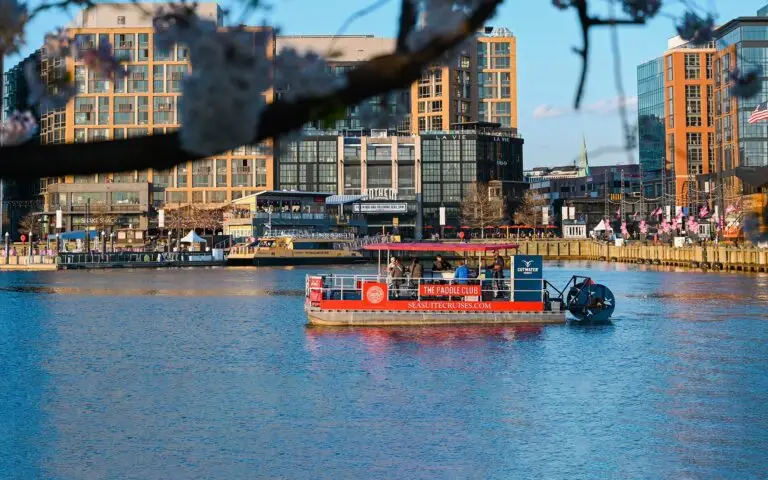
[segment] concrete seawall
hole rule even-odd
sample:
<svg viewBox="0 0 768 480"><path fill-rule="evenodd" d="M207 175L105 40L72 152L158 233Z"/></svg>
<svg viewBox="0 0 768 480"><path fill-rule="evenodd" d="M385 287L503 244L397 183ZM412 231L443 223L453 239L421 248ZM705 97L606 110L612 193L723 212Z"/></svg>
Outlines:
<svg viewBox="0 0 768 480"><path fill-rule="evenodd" d="M631 244L620 247L584 240L520 241L520 254L541 255L547 259L570 260L600 260L616 262L676 266L710 270L719 270L753 272L768 272L768 249L746 248L738 248L726 246L694 246L677 248L667 245L657 245Z"/></svg>

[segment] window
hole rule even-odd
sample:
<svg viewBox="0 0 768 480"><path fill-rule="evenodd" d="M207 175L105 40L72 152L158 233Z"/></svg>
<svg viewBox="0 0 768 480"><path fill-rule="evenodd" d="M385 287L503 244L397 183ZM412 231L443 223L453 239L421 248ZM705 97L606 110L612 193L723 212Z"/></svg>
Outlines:
<svg viewBox="0 0 768 480"><path fill-rule="evenodd" d="M168 193L168 202L174 204L187 203L187 192L183 191L173 191Z"/></svg>
<svg viewBox="0 0 768 480"><path fill-rule="evenodd" d="M184 188L188 186L188 167L187 163L183 163L176 166L176 175L177 179L176 186L180 188Z"/></svg>
<svg viewBox="0 0 768 480"><path fill-rule="evenodd" d="M442 116L434 116L430 117L430 129L434 131L439 131L443 129L442 118Z"/></svg>
<svg viewBox="0 0 768 480"><path fill-rule="evenodd" d="M77 94L82 94L87 93L87 71L86 67L77 65L79 66L75 66L75 90Z"/></svg>
<svg viewBox="0 0 768 480"><path fill-rule="evenodd" d="M154 65L153 68L153 93L165 93L165 65Z"/></svg>
<svg viewBox="0 0 768 480"><path fill-rule="evenodd" d="M431 86L427 85L425 86L419 86L418 89L418 97L421 98L427 98L432 96L431 93Z"/></svg>
<svg viewBox="0 0 768 480"><path fill-rule="evenodd" d="M137 61L141 62L145 62L149 60L149 34L145 33L139 33L138 36L138 45L139 47Z"/></svg>
<svg viewBox="0 0 768 480"><path fill-rule="evenodd" d="M344 168L344 188L346 194L358 194L360 193L359 189L361 188L361 165L345 165ZM356 189L353 191L347 191L347 189Z"/></svg>
<svg viewBox="0 0 768 480"><path fill-rule="evenodd" d="M138 205L140 201L138 192L112 192L112 203L118 205Z"/></svg>
<svg viewBox="0 0 768 480"><path fill-rule="evenodd" d="M267 161L264 159L256 159L256 180L255 187L267 187ZM335 165L333 165L334 169L334 182L335 180ZM325 167L325 165L322 166Z"/></svg>
<svg viewBox="0 0 768 480"><path fill-rule="evenodd" d="M168 65L167 93L181 93L181 83L188 70L187 65Z"/></svg>
<svg viewBox="0 0 768 480"><path fill-rule="evenodd" d="M113 129L113 139L117 140L118 139L122 139L126 138L125 135L125 129L121 128L117 128Z"/></svg>
<svg viewBox="0 0 768 480"><path fill-rule="evenodd" d="M212 160L204 159L206 160L199 160L192 163L192 188L208 187L212 187Z"/></svg>
<svg viewBox="0 0 768 480"><path fill-rule="evenodd" d="M425 203L441 203L441 191L439 183L431 184L428 183L423 185L423 194Z"/></svg>
<svg viewBox="0 0 768 480"><path fill-rule="evenodd" d="M699 85L685 85L686 113L686 126L702 126L701 109L701 90Z"/></svg>
<svg viewBox="0 0 768 480"><path fill-rule="evenodd" d="M84 129L75 129L74 134L74 142L77 143L85 143L86 141L86 130Z"/></svg>
<svg viewBox="0 0 768 480"><path fill-rule="evenodd" d="M666 56L667 64L667 76L666 80L668 81L672 81L673 79L673 60L672 55L668 55Z"/></svg>
<svg viewBox="0 0 768 480"><path fill-rule="evenodd" d="M470 68L470 57L462 55L459 60L459 68L467 70L471 69Z"/></svg>
<svg viewBox="0 0 768 480"><path fill-rule="evenodd" d="M511 113L511 104L507 102L497 102L492 104L494 108L495 111L492 113L499 114L507 114L507 115Z"/></svg>
<svg viewBox="0 0 768 480"><path fill-rule="evenodd" d="M174 124L175 101L175 97L169 96L155 96L153 99L153 122L156 124Z"/></svg>
<svg viewBox="0 0 768 480"><path fill-rule="evenodd" d="M361 146L344 146L344 161L360 161L360 156Z"/></svg>
<svg viewBox="0 0 768 480"><path fill-rule="evenodd" d="M140 125L144 125L148 124L148 96L139 96L137 100L138 100L138 116L137 123Z"/></svg>
<svg viewBox="0 0 768 480"><path fill-rule="evenodd" d="M249 187L253 186L253 159L231 159L232 185L234 187Z"/></svg>
<svg viewBox="0 0 768 480"><path fill-rule="evenodd" d="M158 42L154 42L154 48L153 57L155 61L167 61L171 60L171 48L158 48Z"/></svg>
<svg viewBox="0 0 768 480"><path fill-rule="evenodd" d="M687 160L688 174L698 175L702 173L702 138L701 133L686 133L687 141Z"/></svg>
<svg viewBox="0 0 768 480"><path fill-rule="evenodd" d="M148 134L148 129L146 128L128 128L127 131L127 137L130 138L136 137L147 136Z"/></svg>
<svg viewBox="0 0 768 480"><path fill-rule="evenodd" d="M108 129L98 128L88 129L88 142L99 141L104 141L108 140Z"/></svg>
<svg viewBox="0 0 768 480"><path fill-rule="evenodd" d="M391 165L369 165L367 168L367 184L368 188L388 188L392 186L392 170Z"/></svg>
<svg viewBox="0 0 768 480"><path fill-rule="evenodd" d="M135 34L115 34L114 57L118 60L131 62L134 61L135 46L134 44Z"/></svg>
<svg viewBox="0 0 768 480"><path fill-rule="evenodd" d="M685 79L696 79L700 78L700 71L701 67L700 62L700 55L697 53L684 53Z"/></svg>
<svg viewBox="0 0 768 480"><path fill-rule="evenodd" d="M337 161L338 150L336 141L318 141L318 153L317 158L320 163L332 163L335 165Z"/></svg>
<svg viewBox="0 0 768 480"><path fill-rule="evenodd" d="M120 25L125 25L125 16L118 16L117 19L117 24Z"/></svg>
<svg viewBox="0 0 768 480"><path fill-rule="evenodd" d="M712 79L713 77L713 54L707 52L706 57L706 79Z"/></svg>
<svg viewBox="0 0 768 480"><path fill-rule="evenodd" d="M94 125L96 122L96 115L95 111L96 99L95 97L75 97L75 125Z"/></svg>
<svg viewBox="0 0 768 480"><path fill-rule="evenodd" d="M152 182L154 186L163 188L169 186L172 173L170 169L165 170L153 170Z"/></svg>
<svg viewBox="0 0 768 480"><path fill-rule="evenodd" d="M128 93L144 93L148 92L148 67L145 65L129 65L127 69L128 81Z"/></svg>
<svg viewBox="0 0 768 480"><path fill-rule="evenodd" d="M367 150L367 161L391 161L391 145L368 145Z"/></svg>
<svg viewBox="0 0 768 480"><path fill-rule="evenodd" d="M110 116L110 97L98 97L98 125L105 125L109 124Z"/></svg>
<svg viewBox="0 0 768 480"><path fill-rule="evenodd" d="M228 185L227 174L227 163L226 159L216 159L216 187L225 187Z"/></svg>
<svg viewBox="0 0 768 480"><path fill-rule="evenodd" d="M425 131L426 129L426 118L424 117L419 117L418 120L418 131L421 132Z"/></svg>
<svg viewBox="0 0 768 480"><path fill-rule="evenodd" d="M114 112L113 116L115 125L122 125L133 124L135 123L134 116L134 97L114 97Z"/></svg>
<svg viewBox="0 0 768 480"><path fill-rule="evenodd" d="M491 62L491 68L498 69L503 69L510 68L510 57L492 57Z"/></svg>
<svg viewBox="0 0 768 480"><path fill-rule="evenodd" d="M112 179L113 183L135 183L135 172L119 172L121 173L116 173L112 175Z"/></svg>
<svg viewBox="0 0 768 480"><path fill-rule="evenodd" d="M401 145L398 148L398 162L411 161L415 161L415 146Z"/></svg>
<svg viewBox="0 0 768 480"><path fill-rule="evenodd" d="M409 188L413 188L415 185L415 169L413 165L404 165L400 164L402 165L398 165L398 190L401 190Z"/></svg>
<svg viewBox="0 0 768 480"><path fill-rule="evenodd" d="M83 192L79 193L75 192L76 193L72 193L72 205L84 205L88 204L93 205L106 205L106 194L102 192L98 193L92 192Z"/></svg>
<svg viewBox="0 0 768 480"><path fill-rule="evenodd" d="M444 183L443 186L443 201L448 202L460 202L462 199L461 187L461 183Z"/></svg>
<svg viewBox="0 0 768 480"><path fill-rule="evenodd" d="M225 203L227 200L227 191L207 191L206 193L207 199L209 203Z"/></svg>

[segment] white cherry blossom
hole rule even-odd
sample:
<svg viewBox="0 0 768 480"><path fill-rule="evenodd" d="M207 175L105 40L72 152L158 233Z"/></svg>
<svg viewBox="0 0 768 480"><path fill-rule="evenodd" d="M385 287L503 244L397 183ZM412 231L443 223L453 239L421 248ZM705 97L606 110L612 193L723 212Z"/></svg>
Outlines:
<svg viewBox="0 0 768 480"><path fill-rule="evenodd" d="M0 123L0 146L13 146L22 144L29 140L34 135L37 130L37 123L33 115L28 111L23 113L16 111L3 123Z"/></svg>

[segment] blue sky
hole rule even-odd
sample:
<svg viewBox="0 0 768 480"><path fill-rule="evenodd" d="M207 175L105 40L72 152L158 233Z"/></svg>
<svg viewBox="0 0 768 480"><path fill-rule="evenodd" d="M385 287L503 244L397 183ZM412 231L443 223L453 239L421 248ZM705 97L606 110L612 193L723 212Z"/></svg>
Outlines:
<svg viewBox="0 0 768 480"><path fill-rule="evenodd" d="M583 112L571 112L580 65L578 57L570 49L580 45L580 34L574 11L562 12L552 7L550 0L506 0L495 18L489 24L509 27L517 37L519 130L525 139L525 168L570 163L579 152L582 135L586 136L592 164L626 163L637 158L635 151L629 156L619 148L622 143L620 120L614 107L616 96L609 29L603 28L591 33L591 58ZM351 13L374 1L370 0L272 0L276 5L270 14L252 16L251 22L260 23L264 18L287 34L334 34ZM659 55L666 49L666 40L675 34L673 19L659 16L644 27L629 26L620 28L621 68L626 94L633 97L636 93L636 66ZM376 12L355 21L344 33L391 36L395 33L399 1L391 0ZM754 15L768 0L700 0L700 5L715 13L719 24L735 17ZM35 20L28 31L28 46L22 53L27 54L41 43L44 33L53 26L66 24L69 18L65 13L59 12L44 15ZM680 2L667 0L670 5L665 11L677 16L682 12ZM592 0L594 4L607 12L608 2ZM19 56L6 58L6 68L18 61ZM636 120L636 112L633 106L630 110L630 121ZM231 1L219 2L224 6L238 4ZM534 115L534 111L545 112L550 116Z"/></svg>

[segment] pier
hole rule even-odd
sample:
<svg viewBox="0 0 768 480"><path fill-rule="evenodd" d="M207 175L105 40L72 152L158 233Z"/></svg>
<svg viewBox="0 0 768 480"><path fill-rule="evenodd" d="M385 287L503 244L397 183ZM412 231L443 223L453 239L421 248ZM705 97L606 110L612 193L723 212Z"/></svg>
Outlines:
<svg viewBox="0 0 768 480"><path fill-rule="evenodd" d="M618 247L614 245L587 240L541 240L520 242L519 254L540 255L549 260L597 260L613 262L681 267L719 271L768 272L768 249L750 248L742 248L724 245L690 246L677 248L667 245L650 245L639 242Z"/></svg>

